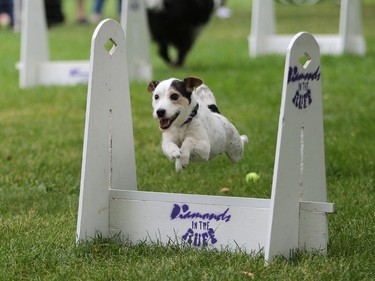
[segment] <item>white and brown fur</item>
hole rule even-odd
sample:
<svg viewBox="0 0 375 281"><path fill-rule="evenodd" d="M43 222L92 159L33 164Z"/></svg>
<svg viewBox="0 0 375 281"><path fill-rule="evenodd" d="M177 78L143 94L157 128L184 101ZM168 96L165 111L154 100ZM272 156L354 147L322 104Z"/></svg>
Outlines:
<svg viewBox="0 0 375 281"><path fill-rule="evenodd" d="M220 154L224 153L235 163L239 161L242 157L244 149L244 145L248 142L248 138L244 135L240 136L236 128L219 111L213 94L200 78L193 77L189 77L182 80L172 78L162 81L151 81L148 86L148 90L153 96L152 104L153 108L153 117L159 120L159 125L162 132L162 150L166 157L175 162L176 171L179 172L188 165L190 161L195 162L207 161Z"/></svg>

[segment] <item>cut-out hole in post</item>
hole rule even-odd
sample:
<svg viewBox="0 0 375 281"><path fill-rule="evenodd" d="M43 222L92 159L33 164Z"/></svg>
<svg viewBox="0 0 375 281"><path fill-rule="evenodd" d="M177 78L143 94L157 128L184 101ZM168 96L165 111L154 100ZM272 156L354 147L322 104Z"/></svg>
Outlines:
<svg viewBox="0 0 375 281"><path fill-rule="evenodd" d="M310 56L306 51L303 56L300 57L298 61L299 61L299 62L303 67L304 69L308 69L307 68L312 60Z"/></svg>
<svg viewBox="0 0 375 281"><path fill-rule="evenodd" d="M104 44L104 47L108 52L111 56L115 51L117 46L117 43L111 38Z"/></svg>

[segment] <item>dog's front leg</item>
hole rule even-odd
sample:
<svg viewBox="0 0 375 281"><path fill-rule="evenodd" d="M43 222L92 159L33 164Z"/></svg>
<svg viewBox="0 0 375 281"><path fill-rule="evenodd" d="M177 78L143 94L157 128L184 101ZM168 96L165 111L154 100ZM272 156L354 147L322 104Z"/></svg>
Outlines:
<svg viewBox="0 0 375 281"><path fill-rule="evenodd" d="M171 142L163 142L162 144L162 148L164 155L172 161L176 159L180 158L181 154L181 150L180 149L175 143Z"/></svg>
<svg viewBox="0 0 375 281"><path fill-rule="evenodd" d="M165 156L171 160L172 161L176 159L180 158L181 154L181 150L170 136L166 134L163 134L162 145L162 150Z"/></svg>
<svg viewBox="0 0 375 281"><path fill-rule="evenodd" d="M177 159L176 160L176 171L178 172L185 168L189 164L191 155L195 157L193 158L199 161L208 161L209 159L210 148L209 143L203 140L197 140L193 138L187 137L182 144L180 151L181 151L181 156Z"/></svg>

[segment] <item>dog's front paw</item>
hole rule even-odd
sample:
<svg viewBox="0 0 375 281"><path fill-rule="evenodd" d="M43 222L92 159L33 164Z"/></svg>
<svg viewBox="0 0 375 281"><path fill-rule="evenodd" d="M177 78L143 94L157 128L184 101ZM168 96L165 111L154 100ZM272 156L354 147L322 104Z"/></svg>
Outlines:
<svg viewBox="0 0 375 281"><path fill-rule="evenodd" d="M181 157L181 153L180 149L176 148L176 149L171 150L165 153L168 158L172 161L176 159L179 159Z"/></svg>
<svg viewBox="0 0 375 281"><path fill-rule="evenodd" d="M175 167L177 173L181 171L185 168L182 164L179 158L177 160L176 158Z"/></svg>
<svg viewBox="0 0 375 281"><path fill-rule="evenodd" d="M182 158L177 158L175 164L176 172L180 172L181 171L185 168L186 168L187 164L186 162L182 161Z"/></svg>
<svg viewBox="0 0 375 281"><path fill-rule="evenodd" d="M176 160L176 172L180 172L182 169L186 168L189 163L189 158L188 156L180 155L182 156L177 159Z"/></svg>
<svg viewBox="0 0 375 281"><path fill-rule="evenodd" d="M171 158L174 159L179 159L181 156L181 151L179 150L174 151L171 155Z"/></svg>

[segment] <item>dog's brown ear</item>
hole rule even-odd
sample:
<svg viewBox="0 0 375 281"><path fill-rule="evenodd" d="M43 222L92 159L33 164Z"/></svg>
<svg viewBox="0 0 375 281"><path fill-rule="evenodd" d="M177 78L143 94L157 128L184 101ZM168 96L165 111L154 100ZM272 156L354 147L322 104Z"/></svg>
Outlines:
<svg viewBox="0 0 375 281"><path fill-rule="evenodd" d="M154 81L150 81L148 85L148 89L147 87L149 93L152 93L155 89L159 83L159 81L152 80Z"/></svg>
<svg viewBox="0 0 375 281"><path fill-rule="evenodd" d="M203 84L203 80L199 78L195 77L188 77L184 79L185 88L187 92L193 92L195 88L196 88Z"/></svg>

